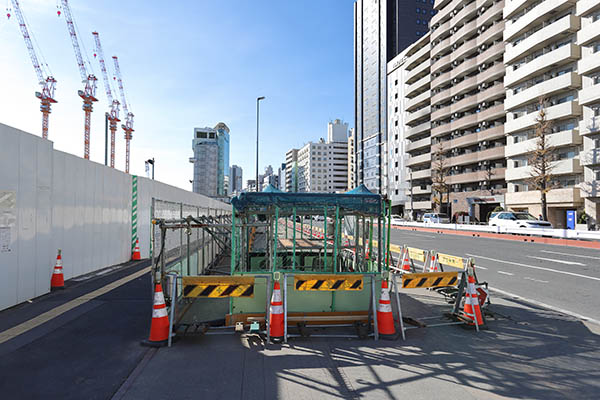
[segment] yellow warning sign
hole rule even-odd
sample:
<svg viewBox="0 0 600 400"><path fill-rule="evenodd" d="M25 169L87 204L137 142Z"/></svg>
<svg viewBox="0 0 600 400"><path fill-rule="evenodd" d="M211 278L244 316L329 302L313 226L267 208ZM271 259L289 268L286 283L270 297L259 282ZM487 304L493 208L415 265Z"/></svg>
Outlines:
<svg viewBox="0 0 600 400"><path fill-rule="evenodd" d="M232 276L204 276L200 277L182 277L183 289L183 293L184 297L208 297L213 298L236 297L253 297L254 291L254 277Z"/></svg>
<svg viewBox="0 0 600 400"><path fill-rule="evenodd" d="M360 291L363 287L363 275L294 275L294 285L296 290L303 291L324 291L353 290Z"/></svg>
<svg viewBox="0 0 600 400"><path fill-rule="evenodd" d="M437 254L438 258L438 262L443 265L451 266L462 270L465 268L464 265L463 258L461 257L449 255L447 254L439 253Z"/></svg>
<svg viewBox="0 0 600 400"><path fill-rule="evenodd" d="M458 279L458 272L454 271L455 272L440 272L418 273L406 273L402 275L402 288L419 288L440 287L455 286Z"/></svg>
<svg viewBox="0 0 600 400"><path fill-rule="evenodd" d="M414 248L408 247L408 250L410 259L419 261L424 262L425 262L426 258L425 257L425 251L421 249Z"/></svg>

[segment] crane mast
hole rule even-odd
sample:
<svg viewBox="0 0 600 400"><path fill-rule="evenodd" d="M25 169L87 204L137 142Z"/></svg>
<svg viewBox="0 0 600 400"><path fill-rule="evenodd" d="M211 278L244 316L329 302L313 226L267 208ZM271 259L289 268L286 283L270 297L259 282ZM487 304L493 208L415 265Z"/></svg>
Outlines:
<svg viewBox="0 0 600 400"><path fill-rule="evenodd" d="M129 174L130 148L130 142L132 138L132 132L134 132L133 125L133 120L134 114L129 111L126 100L121 75L120 69L117 56L113 56L114 66L116 76L122 104L125 115L125 124L122 124L121 126L125 133L126 147L126 159L125 172Z"/></svg>
<svg viewBox="0 0 600 400"><path fill-rule="evenodd" d="M19 4L18 0L12 0L12 5L22 33L27 49L41 88L41 92L36 92L35 95L41 101L40 110L42 113L42 137L46 140L48 137L49 114L51 113L51 104L56 102L54 96L56 81L53 77L48 75L45 79L39 62L26 24Z"/></svg>
<svg viewBox="0 0 600 400"><path fill-rule="evenodd" d="M88 74L81 52L68 0L61 0L62 7L67 25L68 31L70 35L75 55L82 81L85 85L84 90L79 90L78 94L83 100L83 109L85 114L84 129L84 158L89 160L90 135L91 113L93 110L93 102L98 101L96 97L97 79L93 74Z"/></svg>
<svg viewBox="0 0 600 400"><path fill-rule="evenodd" d="M110 165L114 169L115 159L115 139L117 128L117 122L119 122L119 100L113 99L110 82L109 80L103 52L98 32L92 32L95 40L96 50L95 56L97 56L103 76L103 80L108 102L110 107L107 117L109 122L109 127L111 134Z"/></svg>

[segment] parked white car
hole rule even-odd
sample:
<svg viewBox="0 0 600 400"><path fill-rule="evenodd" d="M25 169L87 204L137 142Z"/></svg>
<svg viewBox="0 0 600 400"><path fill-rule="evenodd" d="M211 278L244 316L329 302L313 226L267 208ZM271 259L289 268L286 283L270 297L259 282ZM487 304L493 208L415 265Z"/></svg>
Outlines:
<svg viewBox="0 0 600 400"><path fill-rule="evenodd" d="M400 225L403 221L403 219L398 215L391 215L391 225Z"/></svg>
<svg viewBox="0 0 600 400"><path fill-rule="evenodd" d="M514 212L506 211L504 212L492 213L488 223L491 226L497 226L509 228L539 228L554 229L550 222L538 220L532 215L526 212Z"/></svg>
<svg viewBox="0 0 600 400"><path fill-rule="evenodd" d="M424 223L449 223L450 221L448 215L443 213L425 213L422 219Z"/></svg>

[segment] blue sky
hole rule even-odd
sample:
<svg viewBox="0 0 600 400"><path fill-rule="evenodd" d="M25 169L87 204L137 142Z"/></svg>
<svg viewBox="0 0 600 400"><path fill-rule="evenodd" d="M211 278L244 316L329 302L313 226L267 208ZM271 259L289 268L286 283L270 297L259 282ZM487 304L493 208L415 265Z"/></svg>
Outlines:
<svg viewBox="0 0 600 400"><path fill-rule="evenodd" d="M131 172L144 175L144 159L156 157L156 179L187 189L191 188L192 165L187 160L192 156L191 141L194 127L213 126L222 120L231 128L230 163L242 166L245 181L255 175L256 96L267 96L261 104L261 129L260 170L270 163L276 170L288 149L325 136L329 119L341 118L353 125L353 0L189 1L94 1L70 0L71 8L95 73L100 79L100 69L92 54L94 49L92 31L99 30L106 59L115 54L119 56L128 102L136 117L132 147ZM55 104L50 119L50 137L56 149L83 156L83 113L80 99L76 94L81 85L64 17L57 17L57 0L21 0L21 6L46 60L58 82ZM5 16L0 19L0 92L0 122L41 136L41 113L34 92L39 89L15 17L7 20ZM98 83L99 102L95 104L92 117L91 160L104 163L104 112L108 107L101 78ZM116 167L124 170L124 139L120 130L117 137Z"/></svg>

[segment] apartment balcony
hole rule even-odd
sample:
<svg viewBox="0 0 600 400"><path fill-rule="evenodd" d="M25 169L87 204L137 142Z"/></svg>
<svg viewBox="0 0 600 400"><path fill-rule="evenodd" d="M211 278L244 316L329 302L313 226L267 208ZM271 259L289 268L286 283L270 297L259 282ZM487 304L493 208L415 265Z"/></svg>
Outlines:
<svg viewBox="0 0 600 400"><path fill-rule="evenodd" d="M431 121L427 121L417 126L410 128L408 128L405 132L406 139L407 138L409 138L427 131L431 129Z"/></svg>
<svg viewBox="0 0 600 400"><path fill-rule="evenodd" d="M510 1L506 1L506 2L503 12L504 19L510 19L515 13L519 11L523 8L527 6L528 3L532 3L534 1L532 0L508 0Z"/></svg>
<svg viewBox="0 0 600 400"><path fill-rule="evenodd" d="M519 19L514 23L508 24L504 32L504 41L511 41L529 29L531 25L536 23L537 21L547 19L551 13L558 13L569 8L574 6L577 0L544 0L530 11Z"/></svg>
<svg viewBox="0 0 600 400"><path fill-rule="evenodd" d="M595 10L600 9L600 3L596 0L579 0L577 3L576 11L576 15L578 16L582 16L586 15Z"/></svg>
<svg viewBox="0 0 600 400"><path fill-rule="evenodd" d="M582 75L586 75L600 71L600 52L595 53L587 55L585 57L578 61L578 73Z"/></svg>
<svg viewBox="0 0 600 400"><path fill-rule="evenodd" d="M406 111L410 112L418 108L419 106L424 105L428 103L430 99L430 91L426 91L421 94L411 99L408 99L405 104L406 110Z"/></svg>
<svg viewBox="0 0 600 400"><path fill-rule="evenodd" d="M579 104L585 106L600 102L600 84L595 84L597 85L589 86L584 88L579 91Z"/></svg>
<svg viewBox="0 0 600 400"><path fill-rule="evenodd" d="M477 133L477 141L490 140L492 140L500 138L505 136L504 129L504 125L500 124L500 125L495 126L481 131Z"/></svg>
<svg viewBox="0 0 600 400"><path fill-rule="evenodd" d="M431 58L435 57L436 56L440 53L448 49L452 43L452 36L450 36L442 40L437 44L431 48L431 52L430 54Z"/></svg>
<svg viewBox="0 0 600 400"><path fill-rule="evenodd" d="M431 185L424 185L422 186L413 186L412 190L412 194L414 195L429 194L432 192L431 187ZM410 189L408 192L410 193Z"/></svg>
<svg viewBox="0 0 600 400"><path fill-rule="evenodd" d="M462 7L455 16L452 17L454 24L459 24L466 20L471 18L477 11L477 5L475 1L473 1L473 2Z"/></svg>
<svg viewBox="0 0 600 400"><path fill-rule="evenodd" d="M581 46L586 46L599 39L600 37L600 20L591 23L584 26L581 30L577 32L577 44Z"/></svg>
<svg viewBox="0 0 600 400"><path fill-rule="evenodd" d="M582 113L582 108L576 100L562 103L546 108L546 114L547 120L552 120L562 118L573 117L571 116L579 117ZM505 133L508 134L532 128L536 125L536 120L538 116L538 112L533 112L517 118L507 120L504 126Z"/></svg>
<svg viewBox="0 0 600 400"><path fill-rule="evenodd" d="M579 134L583 136L590 135L594 135L600 133L600 117L589 117L580 121L579 124Z"/></svg>
<svg viewBox="0 0 600 400"><path fill-rule="evenodd" d="M464 60L461 64L455 67L451 71L451 79L457 78L470 73L474 71L478 68L478 61L477 56L473 58Z"/></svg>
<svg viewBox="0 0 600 400"><path fill-rule="evenodd" d="M483 53L479 54L476 58L478 66L484 63L490 63L495 60L497 60L498 56L503 54L506 46L504 42L500 42L486 49Z"/></svg>
<svg viewBox="0 0 600 400"><path fill-rule="evenodd" d="M451 63L451 53L447 55L442 57L436 61L431 64L431 73L434 73Z"/></svg>
<svg viewBox="0 0 600 400"><path fill-rule="evenodd" d="M432 42L436 40L441 36L450 30L450 28L452 25L452 21L451 19L441 24L440 25L435 31L431 32L431 40Z"/></svg>
<svg viewBox="0 0 600 400"><path fill-rule="evenodd" d="M597 148L581 151L579 156L581 165L587 167L596 166L600 166L600 149Z"/></svg>
<svg viewBox="0 0 600 400"><path fill-rule="evenodd" d="M420 210L427 211L432 209L432 205L431 201L416 201L412 203L412 205L414 210ZM405 205L405 209L411 209L411 204L410 199L406 201Z"/></svg>
<svg viewBox="0 0 600 400"><path fill-rule="evenodd" d="M417 110L411 113L408 113L405 117L405 124L410 124L429 115L431 112L431 108L428 104L427 106Z"/></svg>
<svg viewBox="0 0 600 400"><path fill-rule="evenodd" d="M420 149L428 147L431 145L431 138L429 137L425 137L425 138L415 141L409 142L406 144L406 148L405 151L408 152L414 151Z"/></svg>
<svg viewBox="0 0 600 400"><path fill-rule="evenodd" d="M480 182L488 180L488 172L484 170L479 171L464 173L455 175L451 175L447 177L447 184L462 184L467 183ZM497 180L504 179L505 172L505 168L493 168L491 171L492 175L491 176L492 180Z"/></svg>
<svg viewBox="0 0 600 400"><path fill-rule="evenodd" d="M548 136L549 145L557 147L561 147L569 145L581 144L583 140L576 129L571 130L563 131L552 134ZM517 143L507 143L505 150L505 154L507 158L532 152L536 147L537 138L534 138Z"/></svg>
<svg viewBox="0 0 600 400"><path fill-rule="evenodd" d="M417 92L421 92L425 90L429 91L429 86L431 79L431 75L427 74L421 78L413 83L407 86L405 92L405 96L408 97L414 96Z"/></svg>
<svg viewBox="0 0 600 400"><path fill-rule="evenodd" d="M429 59L429 56L431 45L428 43L422 46L422 48L418 50L407 58L404 64L408 68L413 68L419 64Z"/></svg>
<svg viewBox="0 0 600 400"><path fill-rule="evenodd" d="M431 97L430 105L436 105L442 102L447 102L445 101L449 100L452 95L451 88L449 88L435 94ZM433 118L433 114L431 119L436 119L434 118Z"/></svg>
<svg viewBox="0 0 600 400"><path fill-rule="evenodd" d="M432 88L440 86L447 83L451 78L451 71L448 71L444 73L435 78L434 77L431 81L430 87Z"/></svg>
<svg viewBox="0 0 600 400"><path fill-rule="evenodd" d="M421 170L412 172L412 180L426 179L431 178L431 170L429 169L423 169L425 170Z"/></svg>
<svg viewBox="0 0 600 400"><path fill-rule="evenodd" d="M580 28L580 22L579 18L573 15L568 15L553 23L541 29L514 46L510 43L507 43L504 56L504 60L505 64L511 64L526 53L530 53L543 48L557 39L560 35L577 32Z"/></svg>
<svg viewBox="0 0 600 400"><path fill-rule="evenodd" d="M490 27L474 39L477 42L473 45L478 47L496 37L500 39L502 38L503 33L505 26L505 21L501 21L495 23Z"/></svg>
<svg viewBox="0 0 600 400"><path fill-rule="evenodd" d="M467 37L477 30L478 25L477 23L477 19L474 20L466 23L457 29L457 31L453 34L452 38L454 43L463 41ZM454 17L453 20L454 22Z"/></svg>
<svg viewBox="0 0 600 400"><path fill-rule="evenodd" d="M581 77L575 72L570 72L542 82L534 86L524 90L517 94L506 98L504 104L506 110L511 110L529 103L536 102L538 101L540 97L551 97L553 94L570 89L576 89L581 87Z"/></svg>
<svg viewBox="0 0 600 400"><path fill-rule="evenodd" d="M580 190L577 186L568 188L554 189L548 192L547 197L547 202L549 206L571 206L580 204L582 201ZM523 192L511 192L505 193L505 202L507 207L516 207L530 205L534 204L539 205L540 203L540 195L539 191L527 191Z"/></svg>
<svg viewBox="0 0 600 400"><path fill-rule="evenodd" d="M407 166L411 166L420 164L429 163L431 162L431 153L426 153L421 155L415 156L410 156L407 161L406 164ZM414 177L413 175L413 179L415 179Z"/></svg>
<svg viewBox="0 0 600 400"><path fill-rule="evenodd" d="M506 73L504 81L506 87L510 87L520 83L528 79L533 75L538 75L546 72L554 68L558 65L566 64L578 60L581 56L581 51L580 47L574 44L569 44L551 51L535 59L515 70L510 67L506 68Z"/></svg>
<svg viewBox="0 0 600 400"><path fill-rule="evenodd" d="M578 158L574 158L557 161L554 164L552 172L554 175L581 174L583 173L583 169ZM507 181L524 180L530 178L532 173L531 166L526 166L515 168L510 168L511 160L508 160L509 166L506 171L505 177Z"/></svg>
<svg viewBox="0 0 600 400"><path fill-rule="evenodd" d="M428 75L430 70L430 65L428 62L424 62L415 67L413 70L408 71L405 82L409 84L419 79L423 76Z"/></svg>

